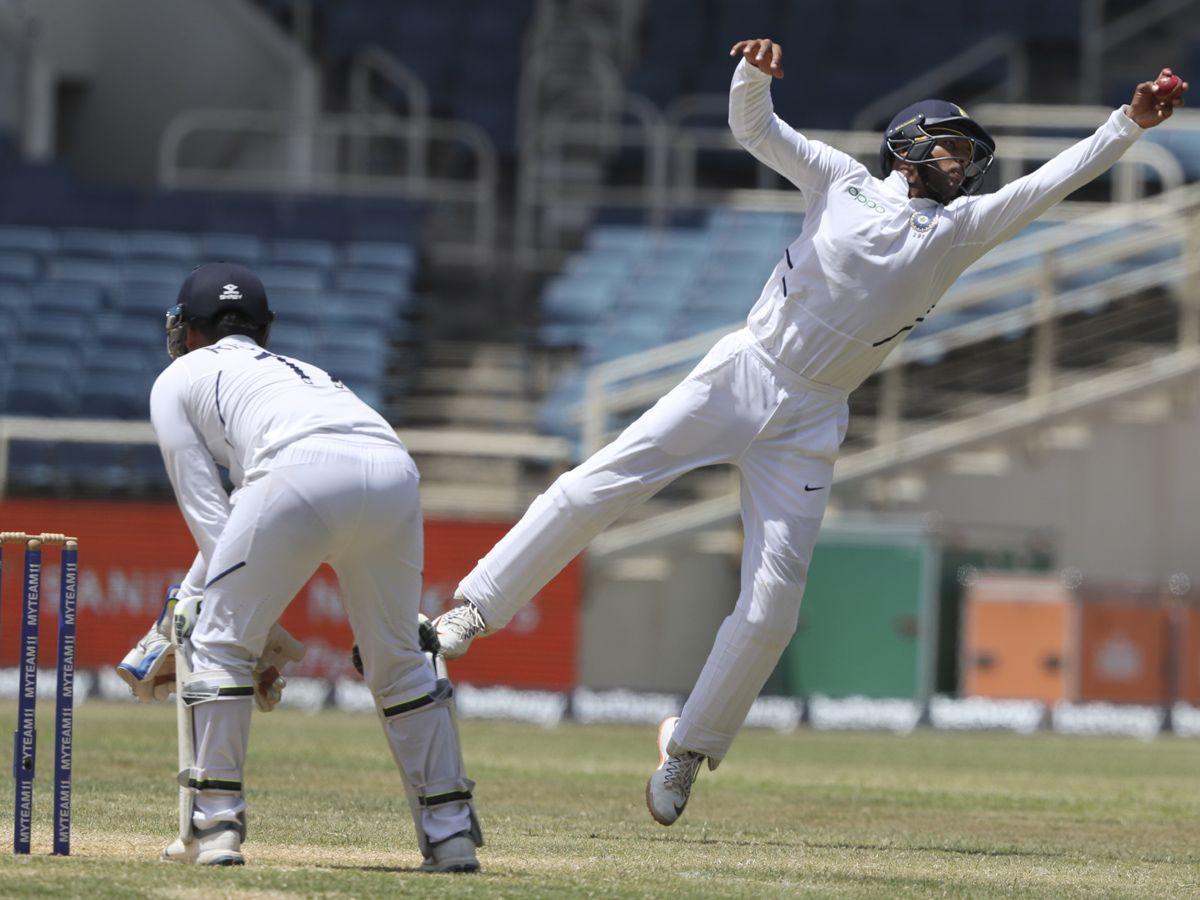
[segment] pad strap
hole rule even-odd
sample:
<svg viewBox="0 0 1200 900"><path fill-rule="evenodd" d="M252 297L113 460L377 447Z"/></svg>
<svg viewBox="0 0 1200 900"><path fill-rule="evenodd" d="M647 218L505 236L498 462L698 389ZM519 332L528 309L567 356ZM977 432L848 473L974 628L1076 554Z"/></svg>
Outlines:
<svg viewBox="0 0 1200 900"><path fill-rule="evenodd" d="M427 694L382 707L382 713L385 718L392 718L409 714L434 704L444 704L453 697L453 685L446 679L438 679L433 690Z"/></svg>

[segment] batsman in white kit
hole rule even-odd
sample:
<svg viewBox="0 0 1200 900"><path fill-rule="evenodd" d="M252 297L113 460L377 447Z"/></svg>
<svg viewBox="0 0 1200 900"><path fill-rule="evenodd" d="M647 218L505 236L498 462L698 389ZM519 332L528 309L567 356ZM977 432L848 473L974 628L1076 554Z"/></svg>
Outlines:
<svg viewBox="0 0 1200 900"><path fill-rule="evenodd" d="M169 352L174 361L158 378L151 393L151 419L176 496L200 553L156 625L118 669L139 699L163 699L177 680L180 721L181 837L162 851L163 860L213 865L241 865L246 828L243 774L253 702L269 711L285 685L277 670L304 650L276 621L321 563L329 563L339 578L363 670L408 797L425 871L475 871L482 835L464 767L453 709L453 690L418 643L418 615L423 563L423 535L417 469L400 440L382 417L321 368L267 350L272 315L260 279L243 266L221 262L200 266L186 279L167 321ZM163 671L172 619L176 672L172 680ZM236 489L227 497L217 466L225 466Z"/></svg>
<svg viewBox="0 0 1200 900"><path fill-rule="evenodd" d="M1128 105L1115 111L1095 133L1030 174L989 194L975 194L994 157L995 140L960 108L944 101L926 100L900 112L887 130L880 152L881 178L846 153L804 137L774 114L770 96L771 78L783 78L781 47L768 39L736 43L730 55L741 56L732 80L728 119L735 137L752 155L792 181L805 194L806 214L801 234L787 247L750 312L747 327L720 340L688 377L607 446L553 484L458 586L459 604L433 621L446 659L462 655L473 638L497 631L602 529L686 471L722 462L739 468L744 539L740 594L679 717L668 718L658 730L659 765L647 784L646 799L654 820L670 826L683 812L702 761L713 770L725 757L744 719L796 629L810 559L828 497L836 457L847 427L847 394L864 381L923 318L967 267L1072 192L1107 170L1145 129L1164 121L1182 102L1187 83L1143 82Z"/></svg>

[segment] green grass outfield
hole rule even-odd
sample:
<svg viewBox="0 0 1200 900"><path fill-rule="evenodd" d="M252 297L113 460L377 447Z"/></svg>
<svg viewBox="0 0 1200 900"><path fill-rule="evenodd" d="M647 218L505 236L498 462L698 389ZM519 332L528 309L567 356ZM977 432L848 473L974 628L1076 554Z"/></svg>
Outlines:
<svg viewBox="0 0 1200 900"><path fill-rule="evenodd" d="M644 783L657 761L653 727L537 726L475 721L462 723L465 749L487 840L478 875L422 875L403 792L374 716L329 711L313 716L290 710L255 716L247 775L251 816L244 869L205 869L156 862L157 850L172 839L177 820L173 707L93 702L77 709L73 856L50 857L52 706L41 704L34 855L19 858L0 851L0 896L18 898L213 900L424 897L541 898L869 897L874 898L1200 898L1200 741L1164 737L1145 743L1130 739L919 732L906 736L800 729L789 735L747 730L717 773L702 772L685 817L669 829L654 824L644 807ZM15 724L15 703L0 703L0 734ZM5 803L0 840L11 847L11 803Z"/></svg>

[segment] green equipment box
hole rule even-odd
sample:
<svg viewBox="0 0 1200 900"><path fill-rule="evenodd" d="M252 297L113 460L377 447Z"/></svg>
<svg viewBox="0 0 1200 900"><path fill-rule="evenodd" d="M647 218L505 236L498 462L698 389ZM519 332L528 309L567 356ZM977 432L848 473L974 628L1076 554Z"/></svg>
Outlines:
<svg viewBox="0 0 1200 900"><path fill-rule="evenodd" d="M796 633L784 655L780 681L785 693L806 697L817 693L832 697L860 696L925 700L933 691L937 644L937 589L940 563L938 545L922 521L842 517L826 519L815 548Z"/></svg>

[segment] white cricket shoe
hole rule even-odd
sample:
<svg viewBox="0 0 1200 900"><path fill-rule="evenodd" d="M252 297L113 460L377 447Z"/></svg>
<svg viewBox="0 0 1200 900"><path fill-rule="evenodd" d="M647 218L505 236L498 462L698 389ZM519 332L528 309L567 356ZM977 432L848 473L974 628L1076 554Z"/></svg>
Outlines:
<svg viewBox="0 0 1200 900"><path fill-rule="evenodd" d="M431 849L431 856L425 858L420 866L423 872L440 872L463 873L478 871L480 867L475 851L475 844L468 831L463 831L435 844Z"/></svg>
<svg viewBox="0 0 1200 900"><path fill-rule="evenodd" d="M697 776L701 763L707 758L701 753L676 747L671 737L680 718L668 717L660 726L658 737L660 764L649 780L646 790L647 805L652 816L656 821L665 826L673 824L683 812L687 804L692 786ZM714 767L710 761L710 769Z"/></svg>
<svg viewBox="0 0 1200 900"><path fill-rule="evenodd" d="M206 829L194 829L193 837L186 841L177 839L163 850L160 857L162 861L188 863L200 865L223 866L237 866L244 865L244 858L240 850L242 841L242 829L240 825L230 822L220 822Z"/></svg>
<svg viewBox="0 0 1200 900"><path fill-rule="evenodd" d="M472 640L477 636L487 636L497 630L488 628L476 606L467 599L460 604L432 620L436 631L441 653L446 660L456 659L465 654Z"/></svg>

